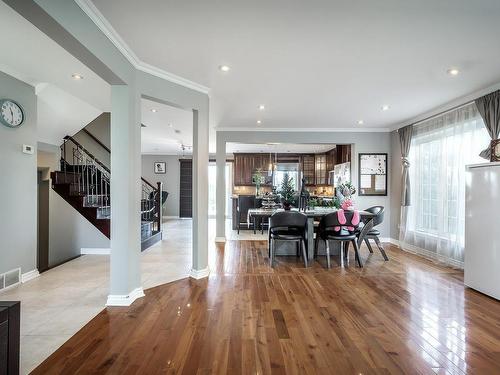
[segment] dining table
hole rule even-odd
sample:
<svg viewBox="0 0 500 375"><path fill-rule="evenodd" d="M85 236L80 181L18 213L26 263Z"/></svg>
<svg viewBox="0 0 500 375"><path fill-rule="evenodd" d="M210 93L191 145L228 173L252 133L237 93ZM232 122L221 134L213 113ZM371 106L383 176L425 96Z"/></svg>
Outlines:
<svg viewBox="0 0 500 375"><path fill-rule="evenodd" d="M335 208L330 208L317 207L300 211L307 216L307 248L311 250L308 251L308 259L313 260L315 255L314 252L314 223L315 219L320 219L324 216L337 211ZM284 208L266 208L253 208L248 210L248 223L252 222L254 230L255 232L255 220L261 220L264 218L268 218L277 212L284 211ZM359 210L361 221L365 223L365 224L374 218L376 214L367 211ZM299 211L298 209L292 207L291 211ZM360 242L362 242L362 238Z"/></svg>

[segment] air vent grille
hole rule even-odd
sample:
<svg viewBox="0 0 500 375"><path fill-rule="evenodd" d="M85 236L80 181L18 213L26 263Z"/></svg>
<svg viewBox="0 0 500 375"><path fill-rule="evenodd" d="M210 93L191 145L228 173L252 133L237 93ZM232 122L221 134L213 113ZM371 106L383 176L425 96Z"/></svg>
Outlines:
<svg viewBox="0 0 500 375"><path fill-rule="evenodd" d="M19 268L12 270L2 274L0 274L0 290L19 284L21 280L21 270L22 269Z"/></svg>

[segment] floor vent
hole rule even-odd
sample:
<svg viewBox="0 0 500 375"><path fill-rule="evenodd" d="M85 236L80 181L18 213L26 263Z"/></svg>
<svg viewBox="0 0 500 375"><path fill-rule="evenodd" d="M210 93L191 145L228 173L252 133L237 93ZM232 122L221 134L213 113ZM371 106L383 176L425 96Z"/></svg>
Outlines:
<svg viewBox="0 0 500 375"><path fill-rule="evenodd" d="M22 269L19 268L12 270L2 274L0 274L0 290L19 284L21 280L21 270Z"/></svg>

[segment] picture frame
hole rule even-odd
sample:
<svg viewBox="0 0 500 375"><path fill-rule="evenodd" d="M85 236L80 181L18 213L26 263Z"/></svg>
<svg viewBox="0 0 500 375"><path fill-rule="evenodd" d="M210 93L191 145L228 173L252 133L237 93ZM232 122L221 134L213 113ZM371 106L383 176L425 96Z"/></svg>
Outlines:
<svg viewBox="0 0 500 375"><path fill-rule="evenodd" d="M166 174L166 162L154 162L154 173L157 174Z"/></svg>
<svg viewBox="0 0 500 375"><path fill-rule="evenodd" d="M359 153L358 158L358 196L388 196L388 153Z"/></svg>
<svg viewBox="0 0 500 375"><path fill-rule="evenodd" d="M490 153L491 151L490 158L490 162L499 162L500 160L500 139L495 139L497 140L492 140L490 146Z"/></svg>

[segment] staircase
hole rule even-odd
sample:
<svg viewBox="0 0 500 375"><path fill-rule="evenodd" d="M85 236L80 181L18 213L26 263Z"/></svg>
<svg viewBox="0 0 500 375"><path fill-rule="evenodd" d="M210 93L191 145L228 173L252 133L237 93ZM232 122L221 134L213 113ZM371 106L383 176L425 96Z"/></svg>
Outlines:
<svg viewBox="0 0 500 375"><path fill-rule="evenodd" d="M89 152L80 143L70 136L66 136L61 147L61 171L55 171L51 173L52 188L66 201L108 238L110 238L111 227L110 170ZM162 187L160 182L156 187L141 177L141 250L144 250L162 239L161 219L162 193Z"/></svg>

